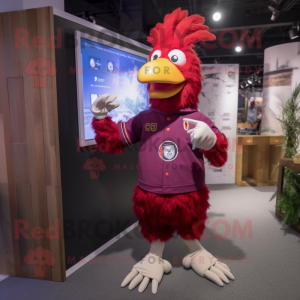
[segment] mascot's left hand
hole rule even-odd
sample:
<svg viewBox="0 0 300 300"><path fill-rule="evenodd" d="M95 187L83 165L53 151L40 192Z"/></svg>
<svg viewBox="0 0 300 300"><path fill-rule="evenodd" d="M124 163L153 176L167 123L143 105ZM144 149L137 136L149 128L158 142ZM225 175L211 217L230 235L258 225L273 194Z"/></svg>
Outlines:
<svg viewBox="0 0 300 300"><path fill-rule="evenodd" d="M199 148L206 150L206 151L212 149L216 143L217 139L216 135L215 134L212 130L205 122L188 119L183 119L197 125L192 129L189 129L186 133L190 134L192 145L192 150L196 150L194 149Z"/></svg>

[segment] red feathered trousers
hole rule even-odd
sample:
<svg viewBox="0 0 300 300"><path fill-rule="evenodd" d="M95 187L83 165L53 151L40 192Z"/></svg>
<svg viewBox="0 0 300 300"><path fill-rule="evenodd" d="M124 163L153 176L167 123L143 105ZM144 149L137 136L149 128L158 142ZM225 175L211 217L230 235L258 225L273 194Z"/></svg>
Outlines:
<svg viewBox="0 0 300 300"><path fill-rule="evenodd" d="M134 212L138 219L142 234L150 243L156 240L166 241L173 237L175 230L184 239L200 239L205 228L205 220L208 218L206 212L210 205L208 201L209 197L209 191L206 186L200 190L182 194L167 194L165 195L152 193L144 190L137 186L134 191L134 196L132 200L134 203Z"/></svg>

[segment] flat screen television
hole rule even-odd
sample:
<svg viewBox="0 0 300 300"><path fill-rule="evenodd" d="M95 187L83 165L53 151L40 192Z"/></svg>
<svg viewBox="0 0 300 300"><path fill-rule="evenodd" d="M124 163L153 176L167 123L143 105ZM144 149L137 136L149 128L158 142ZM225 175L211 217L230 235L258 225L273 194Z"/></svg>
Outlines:
<svg viewBox="0 0 300 300"><path fill-rule="evenodd" d="M140 112L148 108L148 99L147 84L140 83L137 79L137 74L139 70L148 60L148 55L117 44L83 33L79 31L75 31L76 68L78 109L79 139L79 146L83 147L88 145L95 144L94 136L94 132L91 126L93 115L91 112L91 104L102 94L116 95L117 99L115 101L120 103L119 107L113 110L108 114L116 123L120 121L126 121Z"/></svg>

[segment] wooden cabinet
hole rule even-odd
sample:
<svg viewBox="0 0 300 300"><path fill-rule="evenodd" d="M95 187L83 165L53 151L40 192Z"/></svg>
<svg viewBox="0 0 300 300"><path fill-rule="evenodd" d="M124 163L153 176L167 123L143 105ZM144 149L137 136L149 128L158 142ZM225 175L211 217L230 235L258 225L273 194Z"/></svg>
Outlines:
<svg viewBox="0 0 300 300"><path fill-rule="evenodd" d="M283 150L280 146L283 142L282 136L253 136L237 135L236 160L236 170L235 183L239 186L263 186L276 185L278 173L276 167L283 154Z"/></svg>

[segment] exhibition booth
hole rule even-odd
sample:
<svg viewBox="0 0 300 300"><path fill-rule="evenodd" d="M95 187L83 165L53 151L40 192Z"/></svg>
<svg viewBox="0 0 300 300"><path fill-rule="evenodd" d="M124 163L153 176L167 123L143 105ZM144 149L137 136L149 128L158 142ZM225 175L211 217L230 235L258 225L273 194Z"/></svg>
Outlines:
<svg viewBox="0 0 300 300"><path fill-rule="evenodd" d="M171 203L173 194L181 194L182 198L197 189L202 191L208 184L215 202L222 202L221 190L227 191L231 186L242 198L243 191L277 192L273 205L272 218L278 218L293 229L292 234L299 233L299 186L299 108L300 42L286 43L269 47L264 50L263 67L244 80L240 78L242 65L235 63L201 62L201 71L194 86L192 80L179 63L176 69L185 80L152 79L159 62L165 60L163 49L155 58L156 36L152 32L147 45L54 7L46 6L0 13L0 274L16 277L63 282L71 275L88 265L129 233L138 236L140 231L153 247L154 236L164 244L168 239L148 228L154 219L167 236L167 227L175 228L192 253L199 249L188 244L187 231L180 233L186 218L194 218L187 212L175 216L176 222L167 223L167 216L159 212L147 214L147 227L144 220L148 207L137 199L144 190L162 196L158 201ZM180 112L188 113L182 121L170 107L154 116L158 104L149 98L164 99L158 95L183 83L190 84L198 92L196 106L181 107ZM200 166L190 168L191 179L183 168L169 164L186 151L174 139L191 133L192 165L200 160ZM149 133L156 137L163 133L163 142L149 141L154 150L142 150ZM223 285L206 271L217 265L215 260L213 266L194 271L201 276ZM198 121L206 124L200 133L208 138L195 143ZM223 263L221 278L224 282L235 279ZM116 95L119 105L113 107L108 97L102 99L104 94ZM163 163L163 174L152 170L157 165L156 158ZM204 224L216 216L209 214L206 221L206 210L200 213ZM160 282L167 266L160 274L149 278ZM168 63L181 58L177 51L174 57L169 55ZM217 137L212 146L207 147L212 134ZM186 188L192 185L189 180L195 180L195 190ZM160 85L160 89L154 92L148 87ZM185 164L191 156L184 154L182 160ZM192 263L182 263L187 268L194 268ZM200 233L193 238L199 241L205 226ZM128 285L130 273L121 285ZM227 216L219 214L222 225ZM214 157L210 150L219 147ZM216 255L223 255L213 249L208 250ZM135 270L145 276L138 265ZM222 153L221 146L226 150L226 159ZM189 26L201 26L206 27L192 22ZM104 127L108 134L101 136ZM203 149L200 155L195 148ZM187 62L190 54L188 49L186 56ZM151 97L151 91L159 96ZM127 265L127 274L132 267ZM164 182L160 187L157 180ZM115 282L118 289L121 282ZM171 139L165 134L173 134Z"/></svg>

